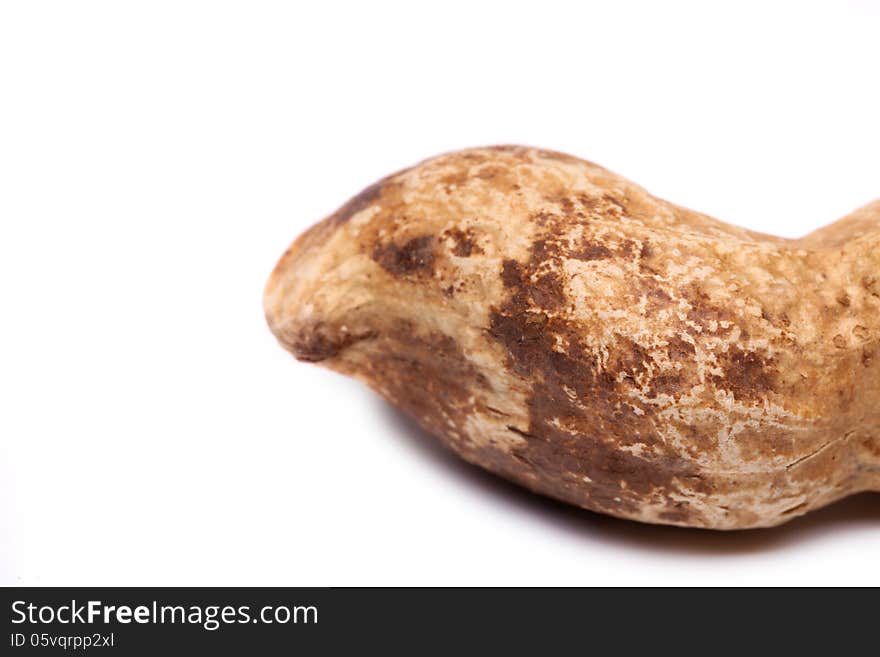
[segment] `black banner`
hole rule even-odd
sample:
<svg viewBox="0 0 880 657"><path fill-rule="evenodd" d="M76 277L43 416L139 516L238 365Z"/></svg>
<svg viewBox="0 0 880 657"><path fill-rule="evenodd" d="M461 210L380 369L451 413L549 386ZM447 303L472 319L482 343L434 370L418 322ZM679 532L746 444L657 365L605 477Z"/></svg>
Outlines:
<svg viewBox="0 0 880 657"><path fill-rule="evenodd" d="M823 632L833 636L837 648L861 631L867 635L877 614L874 604L857 605L851 596L835 592L804 593L790 590L616 589L339 589L278 588L3 588L4 654L146 654L218 651L246 654L333 654L364 647L408 649L415 655L429 648L468 653L477 643L496 650L529 647L541 654L581 645L581 652L629 652L637 648L680 647L721 643L727 649L741 644L745 650L757 640L767 650L776 640L788 650L808 636L812 648L816 648ZM846 625L846 632L833 635L836 620Z"/></svg>

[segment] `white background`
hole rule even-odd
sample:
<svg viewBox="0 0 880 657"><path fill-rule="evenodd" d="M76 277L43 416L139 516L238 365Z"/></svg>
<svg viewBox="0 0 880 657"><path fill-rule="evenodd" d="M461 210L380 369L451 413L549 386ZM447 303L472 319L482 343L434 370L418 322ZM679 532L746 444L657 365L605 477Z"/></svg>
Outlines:
<svg viewBox="0 0 880 657"><path fill-rule="evenodd" d="M275 343L262 318L261 289L276 259L297 234L378 177L444 150L496 143L523 143L568 151L620 172L662 197L750 228L796 237L880 196L880 2L655 3L507 2L378 3L154 2L6 2L0 5L0 507L3 582L12 584L273 585L441 584L880 584L880 495L863 495L776 530L726 534L641 526L546 502L460 463L356 382L294 360Z"/></svg>

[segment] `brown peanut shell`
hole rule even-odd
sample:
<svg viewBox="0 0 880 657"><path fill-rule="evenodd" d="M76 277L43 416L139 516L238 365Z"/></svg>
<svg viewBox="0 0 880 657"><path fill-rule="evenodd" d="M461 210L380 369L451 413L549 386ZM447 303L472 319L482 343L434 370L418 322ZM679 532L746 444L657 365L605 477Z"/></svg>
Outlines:
<svg viewBox="0 0 880 657"><path fill-rule="evenodd" d="M266 286L264 305L271 331L295 356L361 379L466 460L533 490L591 510L645 522L723 529L774 526L853 493L880 489L880 201L803 238L785 239L742 229L658 199L627 180L589 162L556 152L512 146L471 149L439 156L377 182L299 237L282 257Z"/></svg>

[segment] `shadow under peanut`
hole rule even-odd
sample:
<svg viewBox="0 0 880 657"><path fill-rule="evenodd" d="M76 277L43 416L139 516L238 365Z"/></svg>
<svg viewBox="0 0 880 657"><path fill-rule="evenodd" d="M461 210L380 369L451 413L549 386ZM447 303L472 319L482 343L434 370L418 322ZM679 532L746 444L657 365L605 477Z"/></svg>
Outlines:
<svg viewBox="0 0 880 657"><path fill-rule="evenodd" d="M594 513L538 495L463 461L408 417L387 403L381 402L390 429L389 434L398 439L408 448L417 452L435 467L446 470L449 476L478 493L491 498L499 504L511 507L559 531L573 534L585 540L599 540L636 548L705 555L742 554L774 550L850 528L863 527L880 528L880 493L866 493L853 496L774 528L723 532L710 530L644 524Z"/></svg>

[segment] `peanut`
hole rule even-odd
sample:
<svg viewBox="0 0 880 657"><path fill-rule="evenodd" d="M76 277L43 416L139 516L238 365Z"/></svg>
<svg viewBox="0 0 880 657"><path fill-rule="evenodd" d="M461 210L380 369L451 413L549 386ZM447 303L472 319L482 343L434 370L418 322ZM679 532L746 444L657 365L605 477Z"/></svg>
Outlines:
<svg viewBox="0 0 880 657"><path fill-rule="evenodd" d="M880 489L880 200L798 240L775 237L732 226L653 197L638 186L594 164L557 152L511 146L472 149L439 156L377 182L300 236L282 257L268 281L263 302L268 322L281 344L301 360L315 362L364 381L466 460L535 491L595 511L645 522L722 529L774 526L856 492Z"/></svg>

